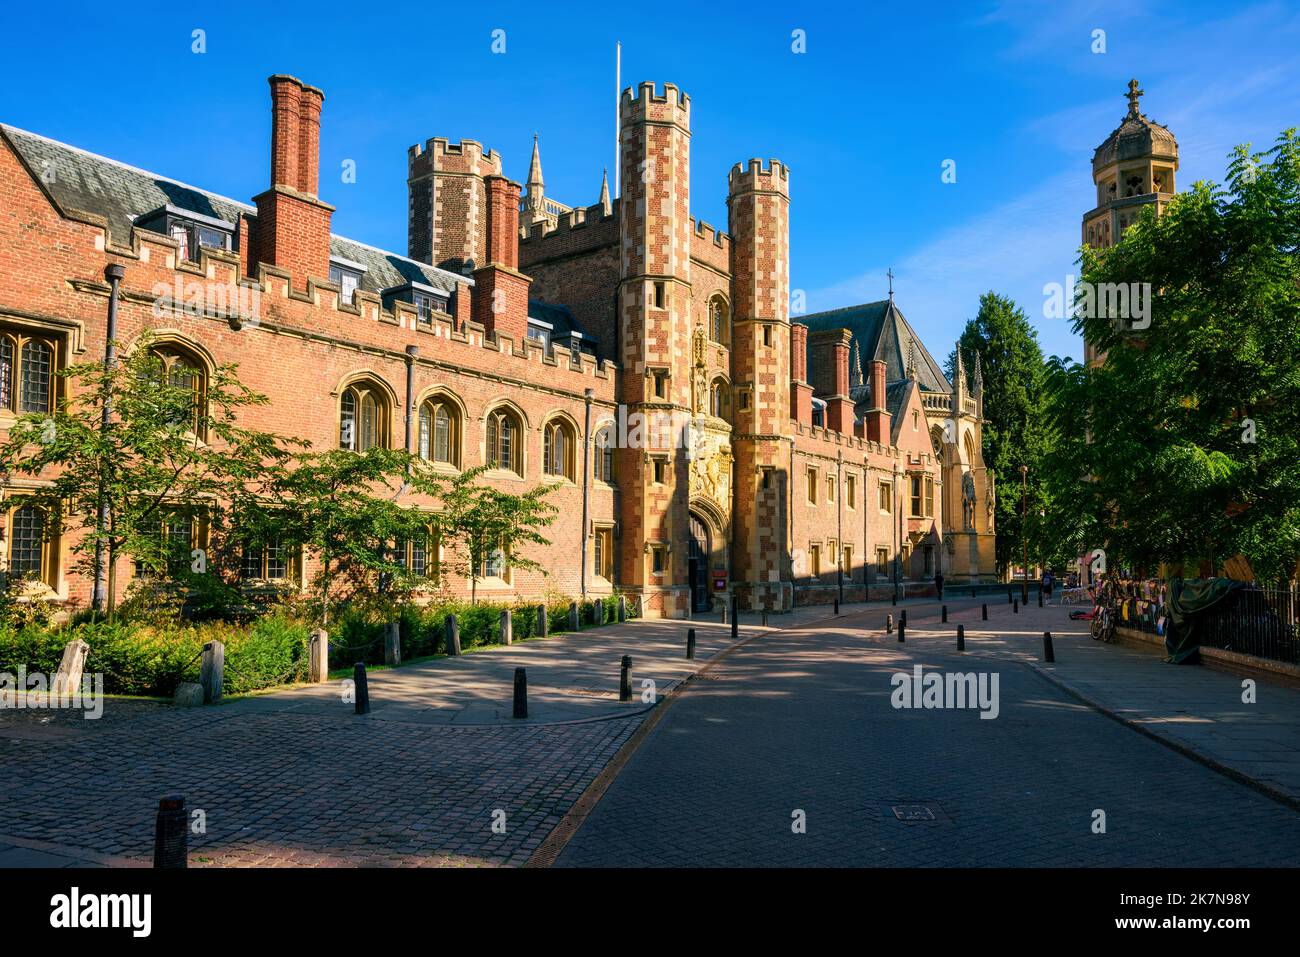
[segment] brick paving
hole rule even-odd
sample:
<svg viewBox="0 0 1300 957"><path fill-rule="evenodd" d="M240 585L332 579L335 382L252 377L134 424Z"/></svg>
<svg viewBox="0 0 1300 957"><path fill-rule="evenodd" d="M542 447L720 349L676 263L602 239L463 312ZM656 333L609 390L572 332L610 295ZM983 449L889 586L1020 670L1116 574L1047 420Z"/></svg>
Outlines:
<svg viewBox="0 0 1300 957"><path fill-rule="evenodd" d="M948 627L926 612L912 613L906 645L880 633L886 609L813 630L768 633L720 662L714 681L691 681L621 772L557 861L560 866L1229 866L1300 865L1300 816L1294 811L1111 720L1062 691L1025 663L1041 653L1041 622L1066 618L1060 607L1013 614L1004 606L990 606L991 623L979 623L978 603L955 606ZM919 663L927 670L999 673L1000 717L984 721L972 710L903 710L892 708L890 677ZM890 809L904 804L928 804L935 820L904 822ZM1058 647L1058 675L1080 647L1091 639L1067 637ZM952 635L959 620L968 625L967 654L957 655ZM807 833L792 833L792 813L806 813ZM1106 833L1092 833L1093 812L1106 812Z"/></svg>
<svg viewBox="0 0 1300 957"><path fill-rule="evenodd" d="M1151 652L1092 643L1059 607L1012 613L992 595L990 623L979 622L979 600L949 598L950 624L941 625L934 600L846 608L838 621L823 606L772 619L792 630L762 629L746 617L741 632L760 636L715 666L709 680L692 680L616 779L558 863L603 865L1300 864L1297 813L1104 717L1033 670L1038 667L1101 703L1195 747L1221 737L1219 757L1268 762L1274 782L1290 781L1291 757L1245 743L1271 740L1295 753L1291 721L1300 719L1300 692L1260 678L1260 711L1242 711L1238 676L1162 665ZM715 622L643 622L372 674L373 714L357 718L327 689L300 689L189 711L150 701L111 699L98 722L59 712L0 711L0 867L148 865L157 798L178 791L206 815L207 833L190 835L191 866L516 866L525 862L647 716L643 706L569 692L614 685L617 654L634 653L637 676L655 676L664 691L727 644L730 630ZM918 662L930 668L999 672L1002 713L990 722L969 711L898 711L889 706L889 676ZM542 715L527 725L500 719L516 660L526 664ZM937 820L904 824L889 808L929 802ZM884 616L908 608L908 643L883 635ZM685 664L679 644L691 625L700 633L700 661ZM1045 626L1057 636L1057 665L1038 663ZM956 656L952 634L958 621L968 626L968 653ZM789 815L797 808L807 812L808 833L792 834ZM1107 834L1091 834L1093 809L1107 811ZM497 809L505 811L506 833L491 830Z"/></svg>

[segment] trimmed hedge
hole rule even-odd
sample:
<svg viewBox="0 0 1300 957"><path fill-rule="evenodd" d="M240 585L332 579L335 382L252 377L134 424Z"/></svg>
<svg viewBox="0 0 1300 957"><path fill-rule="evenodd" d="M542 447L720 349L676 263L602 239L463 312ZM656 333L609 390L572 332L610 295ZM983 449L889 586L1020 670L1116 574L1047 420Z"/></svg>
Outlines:
<svg viewBox="0 0 1300 957"><path fill-rule="evenodd" d="M151 625L121 622L84 623L58 630L28 628L18 631L0 626L0 671L15 674L19 665L24 665L29 673L37 671L52 675L59 666L65 644L80 637L89 647L85 669L88 674L103 673L105 693L170 696L181 681L198 681L203 644L216 639L226 643L223 691L230 694L250 691L304 679L307 672L306 648L308 625L281 615L268 615L247 626L219 623Z"/></svg>
<svg viewBox="0 0 1300 957"><path fill-rule="evenodd" d="M52 676L58 669L66 643L80 637L89 647L85 670L87 674L103 673L106 694L171 696L181 681L198 681L203 644L216 639L225 643L224 693L233 695L307 679L307 646L310 624L284 613L272 613L245 625L218 622L147 624L139 622L85 622L58 629L0 625L0 671L16 675L18 667ZM513 634L516 641L536 637L537 604L515 604L450 602L427 606L405 605L398 611L404 660L445 653L444 620L449 612L457 615L462 650L497 644L501 610L509 606L514 613ZM330 668L349 667L356 662L383 663L383 638L387 616L373 610L350 609L341 613L330 625ZM549 629L552 634L568 631L568 600L553 600L547 603ZM580 603L580 627L594 625L594 601ZM617 596L605 602L605 622L616 620ZM628 617L635 611L629 602Z"/></svg>

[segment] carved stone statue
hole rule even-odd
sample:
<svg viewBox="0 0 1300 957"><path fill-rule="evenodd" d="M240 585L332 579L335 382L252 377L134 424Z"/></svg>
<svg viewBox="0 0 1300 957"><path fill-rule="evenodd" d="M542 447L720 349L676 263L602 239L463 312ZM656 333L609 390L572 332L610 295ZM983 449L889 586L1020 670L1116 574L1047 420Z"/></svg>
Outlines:
<svg viewBox="0 0 1300 957"><path fill-rule="evenodd" d="M962 494L963 528L967 531L975 530L976 500L976 490L973 471L965 471L962 477Z"/></svg>

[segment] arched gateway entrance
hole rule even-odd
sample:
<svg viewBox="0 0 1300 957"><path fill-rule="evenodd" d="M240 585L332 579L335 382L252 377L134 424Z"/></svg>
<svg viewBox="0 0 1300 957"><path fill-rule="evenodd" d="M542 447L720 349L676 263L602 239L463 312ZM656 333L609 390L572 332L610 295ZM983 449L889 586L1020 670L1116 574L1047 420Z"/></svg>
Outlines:
<svg viewBox="0 0 1300 957"><path fill-rule="evenodd" d="M712 552L712 545L709 525L692 511L690 515L690 535L688 559L688 570L692 612L705 612L711 610L710 577L710 559Z"/></svg>

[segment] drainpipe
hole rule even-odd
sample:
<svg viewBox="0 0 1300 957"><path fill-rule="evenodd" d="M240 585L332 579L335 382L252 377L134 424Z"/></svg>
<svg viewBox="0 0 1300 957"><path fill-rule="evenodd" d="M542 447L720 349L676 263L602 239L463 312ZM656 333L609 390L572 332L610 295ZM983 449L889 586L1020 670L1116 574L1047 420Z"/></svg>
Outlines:
<svg viewBox="0 0 1300 957"><path fill-rule="evenodd" d="M405 420L405 449L408 454L412 453L413 431L414 377L414 362L419 350L418 345L407 345L405 349L406 355L406 397Z"/></svg>
<svg viewBox="0 0 1300 957"><path fill-rule="evenodd" d="M106 471L101 470L94 564L93 608L101 613L105 610L107 599L107 574L106 559L107 545L105 534L109 521L109 505L106 493L109 477ZM112 368L116 360L117 319L120 285L125 273L124 267L116 262L106 266L104 274L110 285L110 294L108 307L105 350L103 365L106 371ZM106 436L111 427L112 395L111 390L105 398L101 419L101 434Z"/></svg>
<svg viewBox="0 0 1300 957"><path fill-rule="evenodd" d="M590 472L589 462L591 442L590 432L591 422L591 409L595 391L588 387L584 393L585 406L583 435L584 439L582 491L582 519L580 533L580 594L584 601L587 594L587 546L589 514Z"/></svg>

